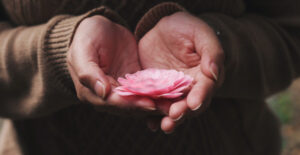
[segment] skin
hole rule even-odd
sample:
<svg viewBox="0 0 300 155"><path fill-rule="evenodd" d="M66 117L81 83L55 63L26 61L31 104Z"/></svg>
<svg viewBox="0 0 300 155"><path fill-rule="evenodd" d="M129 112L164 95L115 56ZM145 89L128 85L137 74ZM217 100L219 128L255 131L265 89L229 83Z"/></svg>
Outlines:
<svg viewBox="0 0 300 155"><path fill-rule="evenodd" d="M102 16L95 16L87 18L80 23L76 31L67 56L68 68L76 89L78 99L84 102L94 105L98 110L102 110L106 107L116 108L118 113L123 112L127 112L133 109L143 112L147 111L151 117L148 122L149 128L153 130L157 129L159 125L164 132L169 133L173 131L175 127L183 121L186 115L203 111L208 105L213 94L214 89L222 83L223 72L223 63L224 57L222 48L215 34L211 28L201 20L187 13L180 12L163 18L142 38L138 44L130 31L120 25L114 23ZM127 73L133 73L144 68L155 68L174 69L185 72L194 78L194 84L184 97L177 101L171 100L158 100L154 101L148 98L142 97L124 97L120 96L111 90L119 85L116 79L121 76ZM164 115L163 117L155 115L154 111Z"/></svg>
<svg viewBox="0 0 300 155"><path fill-rule="evenodd" d="M217 37L214 32L204 21L185 12L179 12L163 18L139 41L139 55L141 64L143 69L148 68L152 68L175 69L191 76L194 78L194 83L187 95L180 100L175 102L169 102L169 105L164 104L164 109L162 109L168 114L160 120L161 128L164 132L169 133L173 131L176 125L180 124L183 117L188 114L198 113L206 109L210 101L216 87L222 83L223 69L224 53ZM155 128L157 121L151 120L148 127ZM157 103L158 106L161 103Z"/></svg>
<svg viewBox="0 0 300 155"><path fill-rule="evenodd" d="M135 39L132 33L122 26L112 22L103 16L94 16L85 19L81 22L76 31L69 51L68 50L67 60L68 68L76 89L78 99L83 102L89 103L94 105L96 109L100 110L109 107L119 109L118 111L127 111L133 109L143 111L151 111L155 110L155 105L153 101L144 97L124 97L120 96L111 90L119 85L116 79L126 73L133 73L141 69L138 59L138 47Z"/></svg>

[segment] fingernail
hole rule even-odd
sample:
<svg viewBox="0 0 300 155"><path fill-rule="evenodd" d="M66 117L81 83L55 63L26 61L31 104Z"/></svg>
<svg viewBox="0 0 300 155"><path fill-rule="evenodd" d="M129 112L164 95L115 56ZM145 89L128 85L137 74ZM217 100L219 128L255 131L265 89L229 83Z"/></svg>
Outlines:
<svg viewBox="0 0 300 155"><path fill-rule="evenodd" d="M192 109L192 111L196 111L200 108L202 104L199 104L198 106Z"/></svg>
<svg viewBox="0 0 300 155"><path fill-rule="evenodd" d="M148 99L144 98L137 100L137 104L143 109L152 111L156 110L155 104L154 106L153 103ZM153 106L151 106L152 104Z"/></svg>
<svg viewBox="0 0 300 155"><path fill-rule="evenodd" d="M106 89L104 85L99 81L96 81L95 88L96 93L97 95L102 97L104 99L106 96ZM99 91L103 94L99 95ZM99 90L100 88L102 90Z"/></svg>
<svg viewBox="0 0 300 155"><path fill-rule="evenodd" d="M145 107L145 109L152 111L156 110L156 108L154 107Z"/></svg>
<svg viewBox="0 0 300 155"><path fill-rule="evenodd" d="M213 62L210 66L209 70L211 74L212 74L214 79L217 81L218 79L218 75L217 77L218 73L217 75L218 71L218 69L216 64L214 63Z"/></svg>
<svg viewBox="0 0 300 155"><path fill-rule="evenodd" d="M180 116L175 119L173 119L175 122L179 120L183 117L184 114L182 113Z"/></svg>

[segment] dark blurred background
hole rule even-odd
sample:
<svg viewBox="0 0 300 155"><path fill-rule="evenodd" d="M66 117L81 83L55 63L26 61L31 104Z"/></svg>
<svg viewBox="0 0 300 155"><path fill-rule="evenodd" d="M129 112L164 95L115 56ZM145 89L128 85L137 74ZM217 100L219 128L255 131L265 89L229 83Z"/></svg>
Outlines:
<svg viewBox="0 0 300 155"><path fill-rule="evenodd" d="M275 95L271 97L266 100L268 104L274 112L275 112L279 119L282 124L282 131L283 141L282 145L283 149L283 155L300 155L300 100L300 79L296 81L295 81L291 87L286 90ZM0 130L1 132L2 122L4 121L0 119Z"/></svg>
<svg viewBox="0 0 300 155"><path fill-rule="evenodd" d="M282 124L282 131L283 141L282 145L283 149L283 155L300 155L300 112L300 80L296 80L293 84L289 89L271 97L267 100L268 103L274 112L276 113Z"/></svg>

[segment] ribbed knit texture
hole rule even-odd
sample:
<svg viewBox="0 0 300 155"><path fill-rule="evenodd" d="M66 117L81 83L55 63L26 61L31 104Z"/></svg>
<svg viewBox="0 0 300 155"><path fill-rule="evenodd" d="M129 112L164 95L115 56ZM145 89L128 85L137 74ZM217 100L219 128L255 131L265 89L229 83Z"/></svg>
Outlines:
<svg viewBox="0 0 300 155"><path fill-rule="evenodd" d="M62 17L56 17L60 19L54 19L55 23L51 23L47 32L45 36L43 51L45 51L44 53L45 63L45 68L49 68L47 74L52 75L50 74L55 75L54 80L56 80L58 84L65 85L61 87L63 88L67 88L71 86L72 86L71 80L66 63L66 57L69 47L73 33L76 29L77 25L85 16L76 17L64 16ZM70 87L69 92L71 89L73 94L74 92L74 88Z"/></svg>
<svg viewBox="0 0 300 155"><path fill-rule="evenodd" d="M45 67L49 73L46 74L51 75L55 75L53 80L56 80L58 85L62 85L62 88L66 88L68 92L75 94L75 90L67 67L66 60L66 55L72 40L74 34L77 27L82 20L88 17L95 15L102 15L113 21L122 25L126 26L125 22L115 13L109 9L104 7L99 7L101 8L94 9L83 15L74 17L68 16L58 16L50 21L49 20L49 25L43 40L44 44L43 49L43 58L45 58L44 63L45 63Z"/></svg>

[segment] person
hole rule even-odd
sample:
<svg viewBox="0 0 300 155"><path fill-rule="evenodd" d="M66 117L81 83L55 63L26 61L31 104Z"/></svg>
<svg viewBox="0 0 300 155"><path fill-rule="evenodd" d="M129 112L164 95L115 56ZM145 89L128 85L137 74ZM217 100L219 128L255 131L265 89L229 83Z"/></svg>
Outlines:
<svg viewBox="0 0 300 155"><path fill-rule="evenodd" d="M119 0L106 1L94 0L32 1L2 0L0 31L1 66L0 73L0 115L6 118L1 135L0 148L1 154L44 154L185 154L245 154L268 154L273 155L280 154L280 140L279 125L276 118L264 102L265 98L287 87L300 73L298 60L300 48L299 29L300 3L295 0L286 1L230 0L226 1L217 0L177 1L169 2L160 0L150 1ZM185 97L178 101L156 101L143 97L121 97L112 90L118 85L116 78L145 68L163 68L181 70L195 78L195 83ZM145 126L146 121L153 131L159 124L162 131L151 132Z"/></svg>

